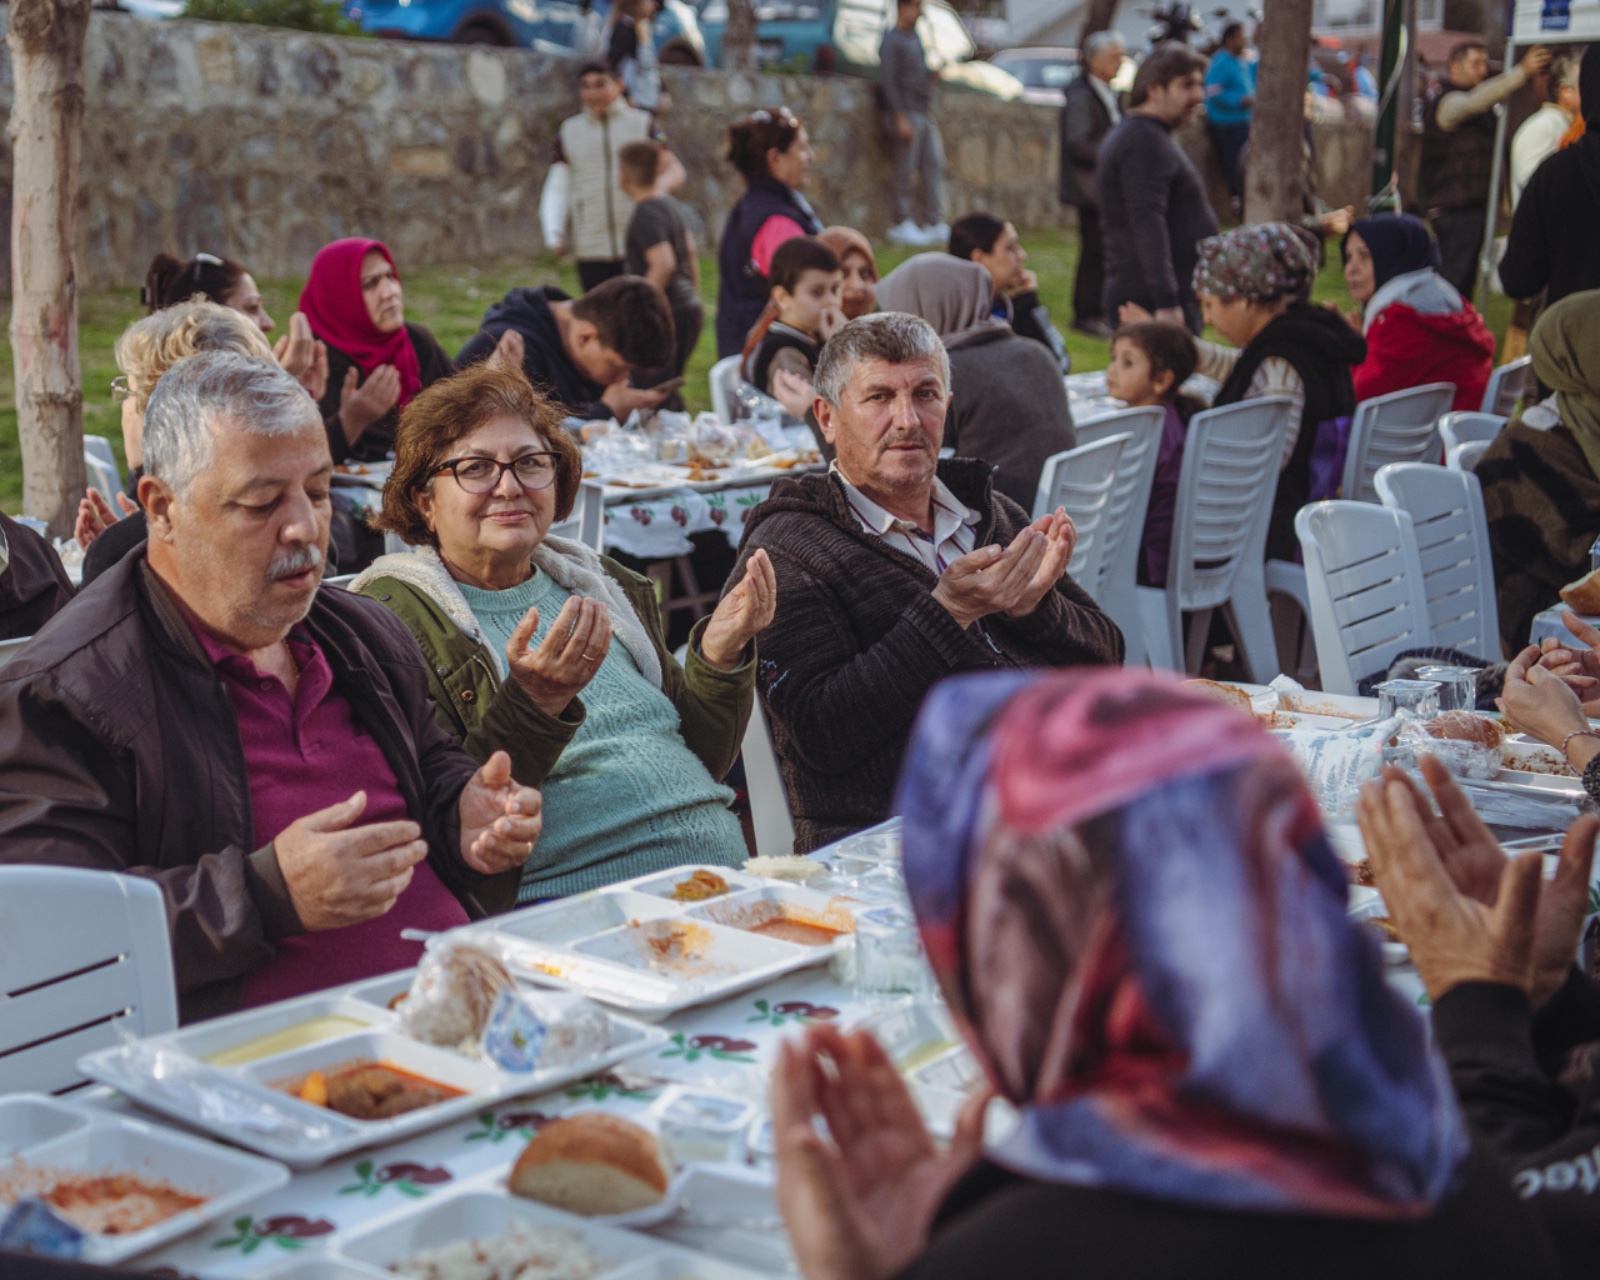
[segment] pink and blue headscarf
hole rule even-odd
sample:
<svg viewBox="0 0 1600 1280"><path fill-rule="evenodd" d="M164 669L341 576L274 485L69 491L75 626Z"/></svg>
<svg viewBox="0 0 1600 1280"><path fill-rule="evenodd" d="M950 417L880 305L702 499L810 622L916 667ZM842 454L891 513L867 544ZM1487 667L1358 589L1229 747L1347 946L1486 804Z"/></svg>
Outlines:
<svg viewBox="0 0 1600 1280"><path fill-rule="evenodd" d="M1378 942L1346 919L1346 875L1328 843L1312 797L1288 755L1246 715L1156 674L1086 669L1074 672L981 674L948 679L930 694L914 729L898 794L906 875L925 948L948 1002L991 1081L1023 1113L1019 1130L988 1154L1002 1165L1039 1180L1098 1186L1207 1208L1381 1220L1422 1217L1454 1187L1469 1145L1443 1062L1430 1050L1420 1016L1385 985Z"/></svg>

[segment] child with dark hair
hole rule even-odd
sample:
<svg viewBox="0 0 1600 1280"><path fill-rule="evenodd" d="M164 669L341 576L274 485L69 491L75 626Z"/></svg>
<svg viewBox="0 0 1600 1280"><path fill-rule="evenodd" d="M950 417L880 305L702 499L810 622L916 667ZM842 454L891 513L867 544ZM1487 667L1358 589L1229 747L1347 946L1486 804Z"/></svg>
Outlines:
<svg viewBox="0 0 1600 1280"><path fill-rule="evenodd" d="M989 272L994 286L993 315L1008 322L1018 335L1044 344L1052 353L1064 374L1070 372L1070 358L1062 336L1054 326L1046 307L1039 299L1037 275L1026 267L1028 256L1012 223L982 211L964 215L951 225L947 251L954 257L977 262Z"/></svg>
<svg viewBox="0 0 1600 1280"><path fill-rule="evenodd" d="M1165 413L1153 482L1146 516L1140 558L1140 580L1148 585L1165 586L1178 490L1189 418L1205 406L1197 397L1180 391L1183 383L1197 371L1198 353L1193 337L1181 325L1153 320L1123 325L1113 336L1106 378L1108 392L1131 408L1161 406Z"/></svg>
<svg viewBox="0 0 1600 1280"><path fill-rule="evenodd" d="M457 366L464 367L489 358L512 331L521 338L522 369L534 387L559 405L568 417L625 421L635 409L651 410L661 407L669 392L631 386L630 375L636 370L650 373L665 368L674 357L675 337L671 310L664 293L647 279L626 275L607 280L575 300L555 286L513 289L486 311L481 330L457 353Z"/></svg>
<svg viewBox="0 0 1600 1280"><path fill-rule="evenodd" d="M645 278L663 290L672 312L676 341L675 356L669 368L662 371L662 380L681 376L697 343L703 323L703 309L698 293L700 275L697 245L678 204L671 197L655 195L657 181L663 168L666 155L654 141L640 141L626 144L619 153L618 185L635 206L626 234L627 272Z"/></svg>
<svg viewBox="0 0 1600 1280"><path fill-rule="evenodd" d="M746 345L742 370L745 379L769 395L776 395L776 375L783 370L810 381L823 344L844 321L840 307L843 273L836 253L815 237L803 236L784 241L772 255L769 274L773 318L765 330L754 328Z"/></svg>

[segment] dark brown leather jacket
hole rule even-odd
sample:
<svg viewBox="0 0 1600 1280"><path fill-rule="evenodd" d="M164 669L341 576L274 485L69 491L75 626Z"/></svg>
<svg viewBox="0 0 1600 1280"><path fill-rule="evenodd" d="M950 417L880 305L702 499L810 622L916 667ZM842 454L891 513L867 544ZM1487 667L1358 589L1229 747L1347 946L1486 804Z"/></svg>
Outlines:
<svg viewBox="0 0 1600 1280"><path fill-rule="evenodd" d="M55 552L47 542L35 532L0 513L0 533L9 545L9 560L0 576L0 639L29 638L73 598L74 590Z"/></svg>
<svg viewBox="0 0 1600 1280"><path fill-rule="evenodd" d="M243 976L273 958L275 940L302 931L271 844L252 849L253 824L245 759L229 695L140 549L119 562L44 627L25 651L0 671L0 863L39 863L127 872L156 881L166 897L182 1019L187 1022L237 1007ZM320 590L304 624L327 656L337 689L389 759L410 812L430 845L429 863L474 917L513 906L519 874L484 876L466 866L460 855L456 799L477 766L436 726L422 657L402 624L380 605L340 589Z"/></svg>

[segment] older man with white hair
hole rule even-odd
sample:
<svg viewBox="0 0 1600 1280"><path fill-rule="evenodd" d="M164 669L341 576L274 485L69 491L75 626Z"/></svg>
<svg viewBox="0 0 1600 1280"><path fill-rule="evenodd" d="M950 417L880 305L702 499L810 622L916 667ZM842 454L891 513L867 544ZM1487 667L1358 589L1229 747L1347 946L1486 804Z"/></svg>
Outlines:
<svg viewBox="0 0 1600 1280"><path fill-rule="evenodd" d="M1117 77L1125 57L1125 43L1116 31L1099 31L1084 42L1081 73L1066 87L1060 123L1060 154L1058 192L1060 203L1077 208L1080 249L1073 299L1073 329L1094 336L1107 339L1112 331L1103 313L1104 247L1096 174L1099 145L1121 118L1121 101L1111 82Z"/></svg>
<svg viewBox="0 0 1600 1280"><path fill-rule="evenodd" d="M797 849L805 851L884 819L914 717L926 692L946 674L970 669L1116 663L1124 653L1121 632L1066 572L1077 534L1062 509L1035 520L994 488L988 462L938 458L950 399L950 365L943 343L926 320L891 311L856 319L838 330L823 349L814 377L816 419L837 456L828 473L780 480L750 516L731 584L743 580L744 562L757 548L766 549L778 581L776 617L761 637L756 684L768 713L795 823Z"/></svg>
<svg viewBox="0 0 1600 1280"><path fill-rule="evenodd" d="M382 606L320 583L329 534L331 461L319 413L294 378L266 360L216 351L185 359L162 376L147 404L140 499L149 521L148 549L132 552L46 625L0 676L0 861L104 869L150 878L165 893L182 1016L186 1021L400 968L416 960L417 945L400 939L401 929L441 930L514 903L520 868L540 834L540 794L513 782L504 752L479 767L435 725L423 661L407 630Z"/></svg>

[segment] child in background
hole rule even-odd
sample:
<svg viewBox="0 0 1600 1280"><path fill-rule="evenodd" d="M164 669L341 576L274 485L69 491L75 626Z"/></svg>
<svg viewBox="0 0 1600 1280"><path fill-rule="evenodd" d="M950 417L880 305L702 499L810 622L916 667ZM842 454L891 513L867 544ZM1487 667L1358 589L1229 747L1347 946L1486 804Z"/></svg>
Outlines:
<svg viewBox="0 0 1600 1280"><path fill-rule="evenodd" d="M656 185L669 155L654 141L637 141L626 144L619 152L618 180L622 192L635 207L626 232L626 267L629 274L642 276L664 291L673 315L676 343L673 366L654 375L661 381L681 376L697 343L703 323L703 309L698 293L700 278L697 245L675 200L656 194Z"/></svg>
<svg viewBox="0 0 1600 1280"><path fill-rule="evenodd" d="M1188 420L1204 405L1195 397L1179 391L1181 386L1196 370L1199 355L1193 339L1184 327L1171 323L1151 320L1124 325L1113 334L1106 381L1109 394L1131 407L1161 406L1166 411L1143 535L1140 559L1140 581L1146 585L1165 586Z"/></svg>
<svg viewBox="0 0 1600 1280"><path fill-rule="evenodd" d="M758 324L747 340L742 368L744 379L768 395L775 395L776 375L783 370L810 381L822 345L843 322L841 299L843 275L838 258L830 248L814 237L804 236L784 241L773 254L769 269L770 300L776 316L764 332Z"/></svg>

